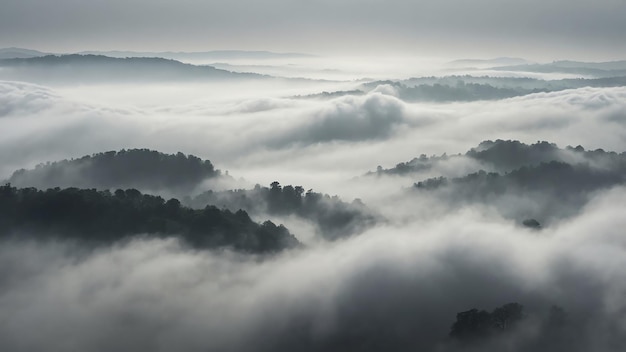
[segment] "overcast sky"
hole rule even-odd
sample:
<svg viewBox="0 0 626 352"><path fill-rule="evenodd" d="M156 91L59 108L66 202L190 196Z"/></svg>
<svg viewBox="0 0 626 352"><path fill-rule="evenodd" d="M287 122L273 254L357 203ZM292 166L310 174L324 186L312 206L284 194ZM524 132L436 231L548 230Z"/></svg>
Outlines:
<svg viewBox="0 0 626 352"><path fill-rule="evenodd" d="M542 60L562 58L608 60L626 57L623 35L626 31L626 0L532 0L522 1L500 0L425 0L419 1L397 0L324 0L308 1L286 0L238 0L224 1L190 0L169 1L159 0L0 0L0 47L18 46L53 52L91 50L199 51L221 49L244 49L315 53L320 54L401 54L463 57L520 56Z"/></svg>

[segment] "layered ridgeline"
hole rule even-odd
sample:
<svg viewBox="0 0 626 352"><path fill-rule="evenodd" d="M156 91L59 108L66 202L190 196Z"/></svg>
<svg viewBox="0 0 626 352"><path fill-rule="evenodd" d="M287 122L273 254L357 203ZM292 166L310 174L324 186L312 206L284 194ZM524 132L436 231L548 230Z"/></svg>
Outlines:
<svg viewBox="0 0 626 352"><path fill-rule="evenodd" d="M593 192L626 183L626 153L607 152L601 149L589 151L580 146L562 149L548 142L540 142L530 145L515 141L496 140L483 142L463 155L446 155L429 157L423 155L410 161L397 164L394 168L386 169L381 168L367 175L402 175L416 177L449 169L446 165L462 164L477 169L460 177L439 176L427 178L415 183L414 188L417 194L431 194L455 204L464 204L478 202L492 205L505 216L519 219L532 218L542 222L573 215L586 204ZM530 226L537 227L537 222L527 222Z"/></svg>
<svg viewBox="0 0 626 352"><path fill-rule="evenodd" d="M386 85L392 88L392 93L402 100L416 102L420 101L441 102L486 100L495 100L509 98L531 94L552 92L587 87L621 87L626 86L626 72L620 76L608 76L603 78L583 79L585 78L552 80L545 80L529 78L503 77L490 77L486 76L476 77L466 75L462 76L431 77L413 78L401 81L376 81L365 84L361 87L361 91L368 92L382 85Z"/></svg>
<svg viewBox="0 0 626 352"><path fill-rule="evenodd" d="M501 77L458 75L439 77L422 77L396 81L392 80L374 81L362 84L352 90L325 92L303 96L297 96L293 98L306 99L329 99L349 95L363 95L374 91L378 91L394 95L405 101L412 102L453 102L458 101L465 102L481 100L494 100L510 98L537 93L545 93L587 87L601 88L605 87L626 87L626 74L619 76L612 76L601 78L585 78L550 80L546 80L524 77Z"/></svg>
<svg viewBox="0 0 626 352"><path fill-rule="evenodd" d="M549 73L563 73L581 75L586 75L596 77L605 77L626 76L626 60L605 62L584 62L563 60L561 61L555 61L551 63L543 64L527 64L509 65L492 67L493 70L522 72Z"/></svg>
<svg viewBox="0 0 626 352"><path fill-rule="evenodd" d="M252 59L261 60L280 59L309 58L315 56L302 53L280 53L264 51L226 50L212 50L214 51L192 52L174 52L170 51L164 52L117 51L84 51L76 53L65 53L65 55L72 54L105 56L117 58L126 58L130 57L145 58L160 58L176 60L231 60ZM10 48L0 48L0 59L25 58L29 58L46 56L54 54L29 49L12 47ZM506 63L511 64L511 62Z"/></svg>
<svg viewBox="0 0 626 352"><path fill-rule="evenodd" d="M98 191L94 189L56 188L43 191L32 188L16 188L9 185L0 186L0 236L17 240L50 239L72 240L95 245L109 245L121 240L137 237L175 237L181 239L189 246L200 249L222 248L226 247L245 252L258 253L274 252L298 246L299 242L283 225L277 226L269 220L260 225L252 221L246 212L242 211L233 212L210 206L197 210L181 206L180 202L175 199L165 200L158 196L145 195L134 189L110 191Z"/></svg>
<svg viewBox="0 0 626 352"><path fill-rule="evenodd" d="M331 240L356 234L380 221L380 217L358 200L348 203L344 202L337 197L333 197L310 190L305 193L302 186L288 186L282 187L275 181L270 188L258 186L252 189L242 189L222 191L207 189L211 181L225 179L209 160L204 160L192 155L178 154L166 154L146 149L133 149L100 153L75 159L43 163L32 169L22 169L14 172L6 182L17 187L34 187L39 189L75 187L114 191L118 189L136 189L160 194L179 195L184 205L198 210L214 205L232 212L243 210L256 218L295 216L313 224L322 238Z"/></svg>
<svg viewBox="0 0 626 352"><path fill-rule="evenodd" d="M73 54L69 55L51 55L27 58L0 59L0 79L26 81L40 83L65 83L132 82L198 82L228 79L259 79L267 76L249 73L236 73L207 66L200 66L188 64L173 60L154 57L150 58L142 57L115 58L101 55L86 55Z"/></svg>

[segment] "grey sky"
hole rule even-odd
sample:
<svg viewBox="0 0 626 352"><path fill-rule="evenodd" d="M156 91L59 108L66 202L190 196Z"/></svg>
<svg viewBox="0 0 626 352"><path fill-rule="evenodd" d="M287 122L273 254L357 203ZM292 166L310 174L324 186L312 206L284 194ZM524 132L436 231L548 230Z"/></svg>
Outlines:
<svg viewBox="0 0 626 352"><path fill-rule="evenodd" d="M325 53L400 53L465 57L487 57L495 55L515 55L541 59L573 58L586 59L617 59L626 56L623 35L626 31L626 0L533 0L521 1L499 0L431 0L417 1L395 0L324 0L312 1L278 0L255 1L250 0L215 1L193 0L166 1L159 0L0 0L0 47L17 46L49 51L111 50L175 50L194 51L220 49L244 49Z"/></svg>

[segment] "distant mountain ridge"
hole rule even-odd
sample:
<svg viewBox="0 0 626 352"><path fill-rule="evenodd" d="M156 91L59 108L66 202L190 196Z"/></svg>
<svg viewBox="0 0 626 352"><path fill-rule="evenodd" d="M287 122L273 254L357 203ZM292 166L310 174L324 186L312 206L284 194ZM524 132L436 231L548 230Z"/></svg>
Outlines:
<svg viewBox="0 0 626 352"><path fill-rule="evenodd" d="M10 48L0 48L0 59L28 58L30 58L48 55L50 54L35 50L20 48L12 47Z"/></svg>
<svg viewBox="0 0 626 352"><path fill-rule="evenodd" d="M616 77L563 79L559 80L542 80L529 78L509 77L493 77L487 76L477 77L465 75L461 76L430 77L412 78L401 81L375 81L362 84L359 90L351 91L342 91L309 96L305 98L331 98L349 94L356 95L370 92L382 85L387 85L393 87L396 97L409 102L425 101L442 102L488 100L503 99L543 92L550 92L587 87L594 87L601 88L626 86L626 76Z"/></svg>
<svg viewBox="0 0 626 352"><path fill-rule="evenodd" d="M194 52L174 52L170 51L162 52L147 52L125 51L84 51L76 53L83 55L101 55L118 58L135 57L155 57L178 60L190 59L201 60L248 59L255 59L260 60L282 58L295 58L314 57L314 55L299 53L279 53L267 51L224 50L214 50L216 51Z"/></svg>
<svg viewBox="0 0 626 352"><path fill-rule="evenodd" d="M0 71L0 79L21 80L40 82L58 81L71 83L86 82L117 81L121 82L166 81L199 81L242 78L249 79L270 77L251 73L236 73L207 66L192 65L169 59L159 58L115 58L99 55L86 55L73 54L69 55L48 55L39 57L7 59L0 60L0 66L7 69Z"/></svg>
<svg viewBox="0 0 626 352"><path fill-rule="evenodd" d="M464 59L454 60L447 63L447 65L452 66L458 67L471 66L489 66L518 65L531 64L532 62L522 58L500 57L499 58L487 59Z"/></svg>
<svg viewBox="0 0 626 352"><path fill-rule="evenodd" d="M504 65L490 68L494 70L505 71L532 72L535 73L564 73L586 75L597 77L605 77L626 76L626 60L603 62L584 62L563 60L545 64Z"/></svg>
<svg viewBox="0 0 626 352"><path fill-rule="evenodd" d="M0 59L29 58L51 55L70 55L74 54L83 55L96 55L107 56L116 58L139 57L154 57L179 60L180 59L264 59L287 58L292 58L315 57L315 55L291 52L283 53L267 51L231 50L217 50L190 52L180 51L163 51L159 52L139 51L126 51L120 50L100 51L61 52L53 53L24 48L11 47L7 48L0 48Z"/></svg>

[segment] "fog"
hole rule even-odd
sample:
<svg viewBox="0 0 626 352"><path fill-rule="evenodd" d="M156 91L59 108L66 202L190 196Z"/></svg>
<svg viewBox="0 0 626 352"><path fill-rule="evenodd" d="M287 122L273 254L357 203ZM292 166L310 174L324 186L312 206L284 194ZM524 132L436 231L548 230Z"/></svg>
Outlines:
<svg viewBox="0 0 626 352"><path fill-rule="evenodd" d="M100 74L62 77L75 71L46 67L0 74L0 179L12 185L0 189L0 214L0 228L0 349L6 351L52 350L309 351L395 350L456 351L621 351L626 340L624 268L626 243L622 235L626 208L626 87L621 76L594 76L578 72L497 71L498 75L483 77L485 65L454 67L449 62L384 58L370 65L308 57L296 59L229 61L220 68L255 74L238 76L226 71L218 80L199 73L137 79L126 68L107 78L95 63L89 70ZM523 317L509 328L465 339L449 335L459 313L476 309L492 313L510 302L523 305ZM213 238L227 238L241 222L257 230L269 227L298 240L286 246L256 252L243 245L214 245ZM88 241L101 235L89 225L116 223L115 206L142 223L94 244ZM213 244L200 247L193 242L199 219L207 222ZM131 188L159 197L137 195ZM492 94L500 88L511 95Z"/></svg>
<svg viewBox="0 0 626 352"><path fill-rule="evenodd" d="M353 177L374 169L378 165L389 167L422 154L431 155L463 153L486 139L513 139L528 143L546 140L562 147L580 145L592 150L602 148L608 151L622 151L625 129L621 115L624 110L626 91L623 87L601 88L586 88L528 95L505 100L449 103L408 103L395 97L392 89L378 89L361 96L346 96L328 100L306 100L289 98L297 92L311 91L311 87L259 91L257 98L244 86L241 99L237 99L235 85L181 86L165 88L138 86L123 86L115 93L112 86L89 87L83 90L55 89L26 83L2 82L1 154L2 168L0 174L7 177L18 168L34 166L38 163L76 157L103 151L127 148L149 148L169 153L184 152L211 160L218 168L254 183L268 184L278 178L282 183L301 184L330 193L339 193ZM147 96L133 105L134 97L143 93ZM354 157L357 151L368 158Z"/></svg>
<svg viewBox="0 0 626 352"><path fill-rule="evenodd" d="M391 344L399 350L455 348L445 336L457 312L474 307L490 309L510 301L523 302L531 319L541 320L551 305L558 304L568 312L569 328L583 333L567 337L574 341L555 341L555 350L618 350L623 342L623 286L624 242L619 229L623 227L624 189L616 189L598 196L582 214L570 222L538 234L489 217L477 209L469 209L438 218L397 227L379 227L348 241L284 254L261 261L231 253L189 252L173 241L135 241L88 253L62 243L3 243L1 255L3 272L2 311L10 317L2 322L3 345L6 350L75 349L90 351L182 348L186 350L267 350L299 348L318 350L377 349ZM538 323L521 332L525 341L539 340L544 331Z"/></svg>

